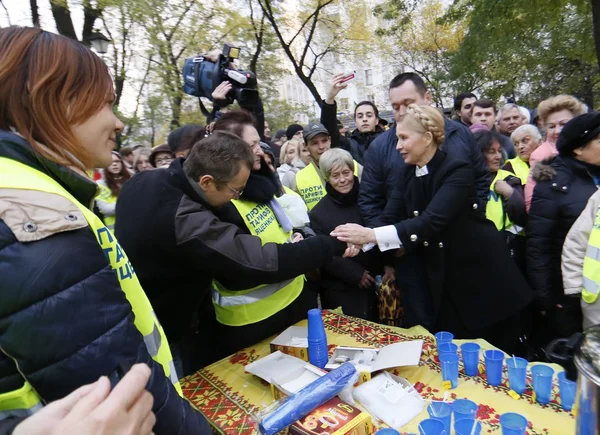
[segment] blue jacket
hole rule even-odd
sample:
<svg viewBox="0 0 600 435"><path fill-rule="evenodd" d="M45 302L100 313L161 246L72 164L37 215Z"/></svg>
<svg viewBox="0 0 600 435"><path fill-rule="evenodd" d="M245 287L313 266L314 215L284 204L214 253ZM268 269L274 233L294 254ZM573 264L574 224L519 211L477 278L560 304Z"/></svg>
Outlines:
<svg viewBox="0 0 600 435"><path fill-rule="evenodd" d="M211 430L204 416L179 395L159 364L152 360L141 335L134 324L134 315L116 276L84 219L68 220L63 217L74 208L69 201L55 195L35 191L0 189L0 394L22 387L26 378L45 403L62 398L81 386L94 382L103 374L116 383L121 373L136 363L146 363L153 371L146 388L154 397L153 410L157 419L154 429L155 434L210 434ZM60 183L83 204L92 205L97 189L96 184L68 169L36 155L28 143L12 133L0 130L0 157L12 159L46 173ZM22 229L24 217L35 224L34 231L25 234Z"/></svg>
<svg viewBox="0 0 600 435"><path fill-rule="evenodd" d="M380 217L391 194L400 181L400 175L406 166L400 154L396 149L397 141L395 127L391 126L389 130L375 139L370 145L362 175L359 202L362 215L367 225L372 227L381 226ZM445 119L445 140L442 148L451 158L468 162L474 171L475 185L480 209L484 211L490 184L485 180L489 171L473 136L468 128L454 121Z"/></svg>

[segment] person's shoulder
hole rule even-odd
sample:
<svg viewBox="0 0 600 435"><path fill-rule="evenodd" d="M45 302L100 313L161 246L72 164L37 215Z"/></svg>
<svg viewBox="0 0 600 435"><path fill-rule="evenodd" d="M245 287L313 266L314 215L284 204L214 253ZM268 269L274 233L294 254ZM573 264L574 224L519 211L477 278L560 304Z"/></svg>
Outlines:
<svg viewBox="0 0 600 435"><path fill-rule="evenodd" d="M391 128L385 132L378 135L372 142L369 146L369 154L373 151L378 152L389 147L391 145L395 146L397 140L395 132L395 128Z"/></svg>

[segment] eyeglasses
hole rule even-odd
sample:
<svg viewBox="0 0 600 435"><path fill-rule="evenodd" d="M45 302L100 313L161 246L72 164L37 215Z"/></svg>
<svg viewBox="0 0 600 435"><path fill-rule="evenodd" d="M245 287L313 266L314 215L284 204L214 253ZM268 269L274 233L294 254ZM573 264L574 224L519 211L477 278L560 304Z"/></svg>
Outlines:
<svg viewBox="0 0 600 435"><path fill-rule="evenodd" d="M226 183L225 182L225 186L229 188L234 194L237 198L240 198L242 195L244 191L243 189L239 191L233 188Z"/></svg>
<svg viewBox="0 0 600 435"><path fill-rule="evenodd" d="M167 163L171 163L174 159L170 157L165 157L161 158L158 158L154 161L158 164Z"/></svg>

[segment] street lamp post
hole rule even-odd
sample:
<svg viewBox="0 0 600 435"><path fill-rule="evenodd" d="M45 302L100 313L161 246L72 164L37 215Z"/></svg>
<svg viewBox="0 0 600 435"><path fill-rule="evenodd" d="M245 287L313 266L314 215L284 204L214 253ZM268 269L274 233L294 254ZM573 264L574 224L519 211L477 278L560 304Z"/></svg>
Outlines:
<svg viewBox="0 0 600 435"><path fill-rule="evenodd" d="M109 44L113 42L107 37L96 29L88 38L88 40L95 51L103 56L107 52Z"/></svg>

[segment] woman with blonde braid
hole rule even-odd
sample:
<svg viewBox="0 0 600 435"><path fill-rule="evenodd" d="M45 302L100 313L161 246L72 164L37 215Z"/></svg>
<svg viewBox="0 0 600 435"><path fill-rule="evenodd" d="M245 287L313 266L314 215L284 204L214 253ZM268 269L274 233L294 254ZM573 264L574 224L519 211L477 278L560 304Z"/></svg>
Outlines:
<svg viewBox="0 0 600 435"><path fill-rule="evenodd" d="M477 211L477 199L473 173L468 163L450 158L440 148L444 140L444 121L442 115L432 107L411 104L396 130L398 141L397 149L407 165L400 176L401 181L390 198L382 217L382 222L390 225L372 229L355 224L340 225L332 233L337 239L360 246L376 244L381 251L396 250L396 255L412 255L416 258L420 274L428 290L427 294L421 295L421 305L429 308L431 331L445 330L453 332L456 338L483 338L500 348L510 353L516 350L522 326L520 315L532 299L531 289L512 260L501 236L492 223Z"/></svg>

